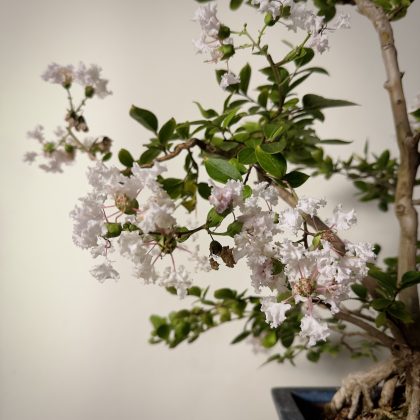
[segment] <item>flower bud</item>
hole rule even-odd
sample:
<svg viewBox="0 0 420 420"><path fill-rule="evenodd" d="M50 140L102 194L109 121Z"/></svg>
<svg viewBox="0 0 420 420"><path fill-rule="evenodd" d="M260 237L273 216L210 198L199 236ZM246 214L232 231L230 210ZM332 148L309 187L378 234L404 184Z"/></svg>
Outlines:
<svg viewBox="0 0 420 420"><path fill-rule="evenodd" d="M95 90L91 85L85 87L85 97L88 98L92 98L95 92Z"/></svg>
<svg viewBox="0 0 420 420"><path fill-rule="evenodd" d="M225 39L229 37L231 32L229 27L225 26L226 25L221 24L219 28L218 35L219 39Z"/></svg>
<svg viewBox="0 0 420 420"><path fill-rule="evenodd" d="M48 142L43 145L43 150L46 154L50 154L54 152L56 150L56 146L55 143L51 142Z"/></svg>
<svg viewBox="0 0 420 420"><path fill-rule="evenodd" d="M276 23L278 19L274 19L271 13L267 13L264 18L264 23L268 26L272 26Z"/></svg>
<svg viewBox="0 0 420 420"><path fill-rule="evenodd" d="M233 45L231 44L225 44L220 47L220 50L222 54L222 60L228 59L235 54L235 50Z"/></svg>
<svg viewBox="0 0 420 420"><path fill-rule="evenodd" d="M107 233L107 235L106 233L107 238L112 238L117 237L121 234L122 228L121 224L119 223L106 223Z"/></svg>
<svg viewBox="0 0 420 420"><path fill-rule="evenodd" d="M73 154L75 150L75 147L73 145L69 144L65 144L64 148L65 152L69 154Z"/></svg>

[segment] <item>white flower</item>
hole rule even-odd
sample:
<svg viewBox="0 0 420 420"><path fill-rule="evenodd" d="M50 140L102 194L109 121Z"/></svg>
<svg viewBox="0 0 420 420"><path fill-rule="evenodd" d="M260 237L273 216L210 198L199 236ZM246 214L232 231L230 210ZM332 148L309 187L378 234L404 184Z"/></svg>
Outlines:
<svg viewBox="0 0 420 420"><path fill-rule="evenodd" d="M209 36L213 37L217 37L220 25L220 23L217 17L217 4L214 2L210 2L205 5L198 8L194 15L193 20L199 23L203 32Z"/></svg>
<svg viewBox="0 0 420 420"><path fill-rule="evenodd" d="M161 285L165 287L175 287L177 291L178 296L182 299L187 295L187 289L193 285L188 273L183 265L180 265L177 270L167 267L162 275L160 279Z"/></svg>
<svg viewBox="0 0 420 420"><path fill-rule="evenodd" d="M350 29L351 25L350 24L350 14L346 13L347 14L339 14L336 19L333 25L333 28L336 29Z"/></svg>
<svg viewBox="0 0 420 420"><path fill-rule="evenodd" d="M73 240L76 245L84 249L95 247L97 246L98 237L104 234L104 218L102 210L103 201L103 197L99 196L96 194L91 193L84 197L80 198L81 205L76 205L74 209L70 214L71 218L74 220L73 229Z"/></svg>
<svg viewBox="0 0 420 420"><path fill-rule="evenodd" d="M273 17L274 18L278 17L280 14L280 9L282 5L282 3L278 0L252 0L252 5L258 5L260 9L258 9L260 13L270 13Z"/></svg>
<svg viewBox="0 0 420 420"><path fill-rule="evenodd" d="M262 299L261 311L265 313L266 318L266 322L269 323L272 328L276 328L283 323L286 318L286 312L291 309L291 305L287 303L281 302L277 303L274 297L266 297Z"/></svg>
<svg viewBox="0 0 420 420"><path fill-rule="evenodd" d="M346 230L350 229L353 225L357 223L357 218L354 209L346 213L342 211L342 205L338 204L335 208L333 212L333 217L327 220L327 224L332 228L339 230Z"/></svg>
<svg viewBox="0 0 420 420"><path fill-rule="evenodd" d="M74 81L84 87L91 86L94 90L94 94L100 98L104 98L112 93L107 88L108 80L101 78L102 69L98 66L92 63L88 68L84 63L80 62L79 66L76 70L73 65L62 66L56 63L53 63L48 66L45 72L41 76L45 81L56 84L60 84L66 86L71 85Z"/></svg>
<svg viewBox="0 0 420 420"><path fill-rule="evenodd" d="M44 133L44 127L41 125L37 125L32 131L28 131L27 134L27 136L28 138L37 140L38 142L42 144L45 140Z"/></svg>
<svg viewBox="0 0 420 420"><path fill-rule="evenodd" d="M101 74L102 70L98 65L92 64L88 68L84 63L80 62L78 68L75 72L75 79L78 83L84 87L89 86L94 88L94 95L95 95L102 99L113 93L107 89L108 80L101 78Z"/></svg>
<svg viewBox="0 0 420 420"><path fill-rule="evenodd" d="M242 195L243 185L240 181L233 180L229 180L223 187L219 187L213 184L212 187L212 192L209 198L210 204L214 206L217 212L218 213L222 213L231 206L235 207L237 205L241 202Z"/></svg>
<svg viewBox="0 0 420 420"><path fill-rule="evenodd" d="M240 83L240 79L232 73L230 72L228 72L223 74L220 82L220 86L225 90L231 85L239 84Z"/></svg>
<svg viewBox="0 0 420 420"><path fill-rule="evenodd" d="M301 321L301 330L300 335L303 337L309 338L308 346L313 346L319 341L325 341L329 335L329 331L328 327L326 323L322 323L317 320L312 316L306 314Z"/></svg>
<svg viewBox="0 0 420 420"><path fill-rule="evenodd" d="M56 84L71 84L73 81L75 76L74 71L74 65L62 66L56 63L51 63L47 68L45 72L41 76L45 81Z"/></svg>
<svg viewBox="0 0 420 420"><path fill-rule="evenodd" d="M321 32L319 33L314 33L312 37L310 38L308 46L312 48L315 48L321 54L326 51L329 50L329 41L327 36L325 32Z"/></svg>
<svg viewBox="0 0 420 420"><path fill-rule="evenodd" d="M326 200L324 199L319 199L313 198L303 197L299 199L296 208L299 210L313 217L313 216L317 215L317 210L326 205Z"/></svg>
<svg viewBox="0 0 420 420"><path fill-rule="evenodd" d="M199 7L194 16L193 20L199 22L201 29L201 33L199 38L193 41L198 53L208 54L210 57L210 62L216 63L222 58L223 54L220 50L220 46L228 44L232 44L233 42L232 38L220 39L219 36L220 22L217 17L217 5L213 2L206 3L206 5Z"/></svg>
<svg viewBox="0 0 420 420"><path fill-rule="evenodd" d="M140 205L140 208L136 215L137 224L142 231L146 233L156 231L166 231L172 229L176 222L175 218L171 215L175 212L175 205L173 201L165 191L160 190L150 197L148 199L144 205Z"/></svg>
<svg viewBox="0 0 420 420"><path fill-rule="evenodd" d="M143 279L146 284L153 283L156 281L157 277L153 262L159 254L159 252L156 248L156 242L141 236L138 231L131 232L123 231L118 238L118 244L120 248L120 254L124 257L129 259L134 265L134 274L135 276Z"/></svg>
<svg viewBox="0 0 420 420"><path fill-rule="evenodd" d="M28 163L31 164L34 162L38 154L35 152L27 152L24 154L23 161Z"/></svg>
<svg viewBox="0 0 420 420"><path fill-rule="evenodd" d="M44 163L38 166L47 172L56 173L62 173L63 171L62 166L66 164L70 164L74 162L74 155L66 152L62 150L55 150L55 151L47 155L48 159L47 163Z"/></svg>
<svg viewBox="0 0 420 420"><path fill-rule="evenodd" d="M94 267L90 272L98 281L102 282L106 280L107 279L117 279L120 277L118 272L112 267L111 263L107 260L105 262Z"/></svg>
<svg viewBox="0 0 420 420"><path fill-rule="evenodd" d="M303 220L300 214L295 208L289 208L280 212L279 217L279 225L281 229L290 231L296 235L303 222Z"/></svg>

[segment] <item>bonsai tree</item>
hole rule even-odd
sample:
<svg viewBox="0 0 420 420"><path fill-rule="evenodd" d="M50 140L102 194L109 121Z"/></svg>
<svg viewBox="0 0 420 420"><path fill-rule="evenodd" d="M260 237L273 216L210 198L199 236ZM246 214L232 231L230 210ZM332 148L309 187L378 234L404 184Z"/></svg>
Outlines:
<svg viewBox="0 0 420 420"><path fill-rule="evenodd" d="M377 348L384 348L389 356L366 372L356 373L345 379L331 402L331 419L338 413L346 418L406 418L412 420L420 418L420 316L417 263L417 203L413 196L419 159L418 151L420 108L407 109L391 22L404 17L410 3L364 0L346 1L369 19L377 33L387 77L386 83L400 156L392 157L388 149L375 154L351 154L344 160L328 156L328 144L347 144L347 140L321 139L315 131L315 123L324 121L325 108L353 106L353 102L311 94L298 95L295 89L314 73L327 73L323 68L310 65L314 56L328 50L328 37L338 30L349 28L348 15L336 15L336 2L317 1L313 6L291 0L230 0L231 9L240 9L243 2L262 14L260 31L253 33L247 27L233 28L219 19L215 2L202 1L194 17L202 31L194 46L215 66L218 84L227 94L221 110L209 109L197 103L201 117L182 122L172 118L160 125L154 112L133 104L129 115L152 134L140 157L125 149L118 150L118 165L109 163L113 157L111 138L105 137L82 139L90 127L83 112L91 98L103 98L111 94L98 66L50 64L42 78L65 89L68 102L64 128L57 132L57 141L47 141L40 125L28 134L41 143L42 152L27 152L25 161L44 160L39 167L50 172L59 172L79 154L85 154L93 161L88 170L89 193L73 209L74 243L101 261L90 271L99 281L120 277L112 262L116 252L128 259L137 277L164 287L168 292L191 301L185 308L166 315L151 315L151 343L175 347L184 342L191 343L212 328L237 319L244 320L233 344L250 337L262 346L276 351L266 362L292 361L303 352L314 362L324 353L347 351L353 356L374 356ZM343 173L358 191L360 201L376 201L381 212L393 208L400 225L398 256L385 258L382 266L377 257L380 247L374 244L378 238L361 238L357 243L345 240L345 232L357 222L355 211L337 204L332 214L325 214L326 198L301 196L299 187L319 176L328 178ZM250 290L239 291L229 287L213 290L196 285L191 271L216 271L223 265L233 270L242 258L250 269ZM300 31L303 40L282 57L276 56L276 46L265 43L266 32L285 28ZM264 83L251 90L252 54L264 58ZM206 218L181 223L181 213L194 213L198 205L207 207ZM186 173L180 178L166 173L165 163L174 160ZM250 63L235 71L235 54L250 54ZM206 235L209 249L200 251L194 242L198 235ZM177 256L187 252L190 266L178 265ZM74 92L77 84L83 87L83 97L77 102Z"/></svg>

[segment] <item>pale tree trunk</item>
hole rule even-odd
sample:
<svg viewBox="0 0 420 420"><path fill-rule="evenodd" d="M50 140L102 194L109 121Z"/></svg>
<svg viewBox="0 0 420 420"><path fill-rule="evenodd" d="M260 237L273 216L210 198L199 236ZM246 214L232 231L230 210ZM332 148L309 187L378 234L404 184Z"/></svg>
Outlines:
<svg viewBox="0 0 420 420"><path fill-rule="evenodd" d="M402 74L399 68L392 27L384 11L378 6L369 0L355 0L360 13L366 16L373 24L378 34L387 77L384 87L388 90L400 155L400 163L395 198L395 209L400 227L400 232L398 256L398 276L399 282L406 271L416 271L417 236L418 224L417 212L413 203L413 192L419 160L418 146L419 136L414 136L410 127L402 83ZM420 315L419 298L417 286L414 286L401 291L400 298L415 321L403 331L410 346L416 349L420 349Z"/></svg>
<svg viewBox="0 0 420 420"><path fill-rule="evenodd" d="M419 140L419 135L414 136L410 126L402 82L403 75L400 70L394 40L392 26L384 11L370 0L355 0L359 12L364 15L372 22L379 37L380 45L387 78L384 87L388 91L393 117L400 158L400 162L395 197L395 212L399 222L400 232L398 255L398 283L406 271L416 271L418 217L413 201L413 193L419 160L418 144ZM344 381L342 389L337 393L333 402L340 406L343 398L349 400L349 386L351 393L351 408L349 418L353 418L356 414L358 398L358 394L362 393L365 401L364 407L370 409L369 393L364 387L376 379L383 381L382 394L379 404L380 408L392 404L392 395L398 382L405 383L405 393L407 409L407 420L420 420L420 317L419 296L417 286L413 286L402 291L399 297L411 315L414 322L406 326L401 325L402 338L403 346L394 347L394 357L382 366L373 369L371 373L357 375Z"/></svg>

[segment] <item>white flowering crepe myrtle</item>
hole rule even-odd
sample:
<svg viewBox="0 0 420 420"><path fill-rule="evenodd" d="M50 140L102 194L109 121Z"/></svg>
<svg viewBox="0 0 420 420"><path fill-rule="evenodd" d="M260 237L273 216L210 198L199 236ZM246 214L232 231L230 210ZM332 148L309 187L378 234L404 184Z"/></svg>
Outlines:
<svg viewBox="0 0 420 420"><path fill-rule="evenodd" d="M388 149L371 156L366 148L363 156L354 154L344 161L327 155L328 144L347 144L342 140L321 139L316 133L315 122L325 120L324 108L351 106L353 102L326 98L317 94L298 95L294 89L315 73L326 74L322 68L310 66L314 55L329 50L327 34L349 26L349 14L336 15L335 3L316 2L314 10L304 2L289 0L250 0L246 3L264 15L261 29L254 34L246 27L232 29L218 19L216 2L202 2L194 17L202 32L193 45L212 63L222 67L216 70L217 81L227 96L220 111L197 104L202 118L178 122L173 117L161 125L153 112L133 105L128 114L153 135L138 158L124 148L118 152L119 167L109 163L112 141L107 137L81 137L90 129L84 112L90 98L103 98L111 94L98 66L49 64L42 78L65 89L68 103L63 124L50 139L39 124L27 136L39 143L43 152L28 152L23 159L29 163L43 158L40 168L50 172L63 172L63 165L72 162L77 154L86 154L91 161L87 176L90 190L72 210L74 243L100 261L90 272L97 280L118 279L119 255L132 264L133 275L148 284L157 284L182 298L194 297L193 308L173 312L168 316L152 315L151 344L164 343L170 347L196 340L202 333L231 320L245 319L244 327L233 343L245 340L274 352L267 361L293 361L302 351L314 362L323 354L347 350L353 357L374 356L377 347L387 348L392 356L371 371L346 379L331 403L334 410L347 409L349 419L375 407L393 418L420 419L420 313L418 291L417 218L412 197L416 178L420 115L417 103L407 113L390 22L405 13L408 5L380 6L368 0L355 0L361 12L373 22L382 40L389 40L382 46L397 131L401 159L393 158ZM337 204L328 215L324 197L306 197L297 191L311 176L344 174L358 190L361 201L376 201L383 212L395 201L402 234L397 258L386 258L381 269L372 240L351 242L340 236L357 224L356 212ZM249 291L238 292L229 284L212 292L198 285L194 272L236 268L243 261L249 269ZM301 32L304 41L284 54L264 43L266 31L285 29ZM238 71L233 71L235 54L250 52L263 58L267 66L260 69L266 80L250 92L252 68L248 63ZM163 162L182 158L185 175L178 178L168 175ZM184 224L182 211L190 213L205 205L208 213L204 220ZM194 241L201 235L207 235L210 250L202 252ZM394 396L397 385L403 387L406 395L396 402ZM232 9L238 9L244 1L230 1ZM188 267L178 262L182 254L188 258Z"/></svg>

